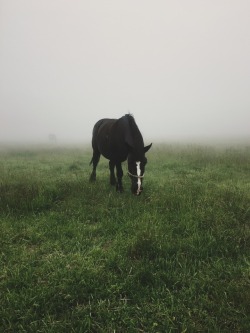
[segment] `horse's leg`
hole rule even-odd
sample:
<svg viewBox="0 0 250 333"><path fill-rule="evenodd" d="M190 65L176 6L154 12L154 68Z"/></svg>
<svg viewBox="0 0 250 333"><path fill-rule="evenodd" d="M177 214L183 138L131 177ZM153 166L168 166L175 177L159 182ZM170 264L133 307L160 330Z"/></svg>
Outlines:
<svg viewBox="0 0 250 333"><path fill-rule="evenodd" d="M92 182L96 180L96 168L100 159L100 155L99 151L93 151L93 156L91 162L92 164L93 162L93 169L89 180Z"/></svg>
<svg viewBox="0 0 250 333"><path fill-rule="evenodd" d="M117 181L116 190L120 192L123 192L123 187L122 182L123 172L121 162L117 163L116 163L117 179Z"/></svg>
<svg viewBox="0 0 250 333"><path fill-rule="evenodd" d="M109 162L110 176L110 184L112 185L116 185L116 180L114 171L115 165L115 163L111 161Z"/></svg>

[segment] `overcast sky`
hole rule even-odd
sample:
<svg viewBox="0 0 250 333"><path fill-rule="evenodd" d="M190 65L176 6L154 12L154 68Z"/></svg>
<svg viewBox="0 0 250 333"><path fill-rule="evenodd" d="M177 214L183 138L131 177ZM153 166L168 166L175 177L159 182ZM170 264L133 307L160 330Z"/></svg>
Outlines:
<svg viewBox="0 0 250 333"><path fill-rule="evenodd" d="M49 133L55 133L59 142L64 140L86 142L90 141L93 125L98 119L106 117L117 118L129 112L133 114L144 137L145 144L152 139L163 139L168 140L202 138L237 138L250 137L250 0L70 0L0 0L0 141L31 140L47 141Z"/></svg>

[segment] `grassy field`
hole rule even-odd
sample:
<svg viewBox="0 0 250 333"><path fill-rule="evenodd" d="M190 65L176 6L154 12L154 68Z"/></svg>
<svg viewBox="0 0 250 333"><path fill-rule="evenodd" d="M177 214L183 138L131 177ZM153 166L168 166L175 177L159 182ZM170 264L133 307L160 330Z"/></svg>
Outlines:
<svg viewBox="0 0 250 333"><path fill-rule="evenodd" d="M107 161L102 158L98 169L96 184L89 184L91 150L87 147L39 147L1 148L0 156L0 332L44 332L48 333L75 332L149 332L250 332L250 148L244 146L227 149L209 147L172 145L154 145L149 154L144 183L144 192L139 198L130 194L130 179L124 176L125 193L119 195L109 184Z"/></svg>

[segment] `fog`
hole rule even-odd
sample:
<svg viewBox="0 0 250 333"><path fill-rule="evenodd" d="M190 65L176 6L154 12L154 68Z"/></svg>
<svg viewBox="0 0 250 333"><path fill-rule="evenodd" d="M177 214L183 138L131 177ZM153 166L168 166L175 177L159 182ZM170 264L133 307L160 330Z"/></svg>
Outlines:
<svg viewBox="0 0 250 333"><path fill-rule="evenodd" d="M147 144L151 141L164 140L249 139L250 117L250 0L212 0L208 1L192 0L167 1L163 0L129 0L125 1L113 0L45 0L41 1L27 0L0 0L0 142L47 142L50 133L55 134L58 142L90 142L93 125L100 118L117 118L129 112L133 114Z"/></svg>

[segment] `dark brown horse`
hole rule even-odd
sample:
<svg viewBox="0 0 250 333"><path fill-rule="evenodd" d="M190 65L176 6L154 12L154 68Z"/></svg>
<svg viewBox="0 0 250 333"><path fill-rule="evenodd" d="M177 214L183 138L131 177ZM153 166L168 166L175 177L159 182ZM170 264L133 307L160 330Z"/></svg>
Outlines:
<svg viewBox="0 0 250 333"><path fill-rule="evenodd" d="M95 125L93 129L92 145L93 149L93 156L90 164L93 163L93 170L90 177L90 181L96 181L96 168L100 158L100 154L109 160L110 180L111 185L116 185L116 190L123 193L123 187L122 182L123 172L121 163L127 160L128 162L128 174L131 179L131 190L133 194L140 195L143 189L142 184L145 168L147 161L145 154L151 147L152 143L145 147L142 136L132 115L128 114L118 119L100 119ZM116 166L116 173L117 179L116 179L114 170Z"/></svg>

